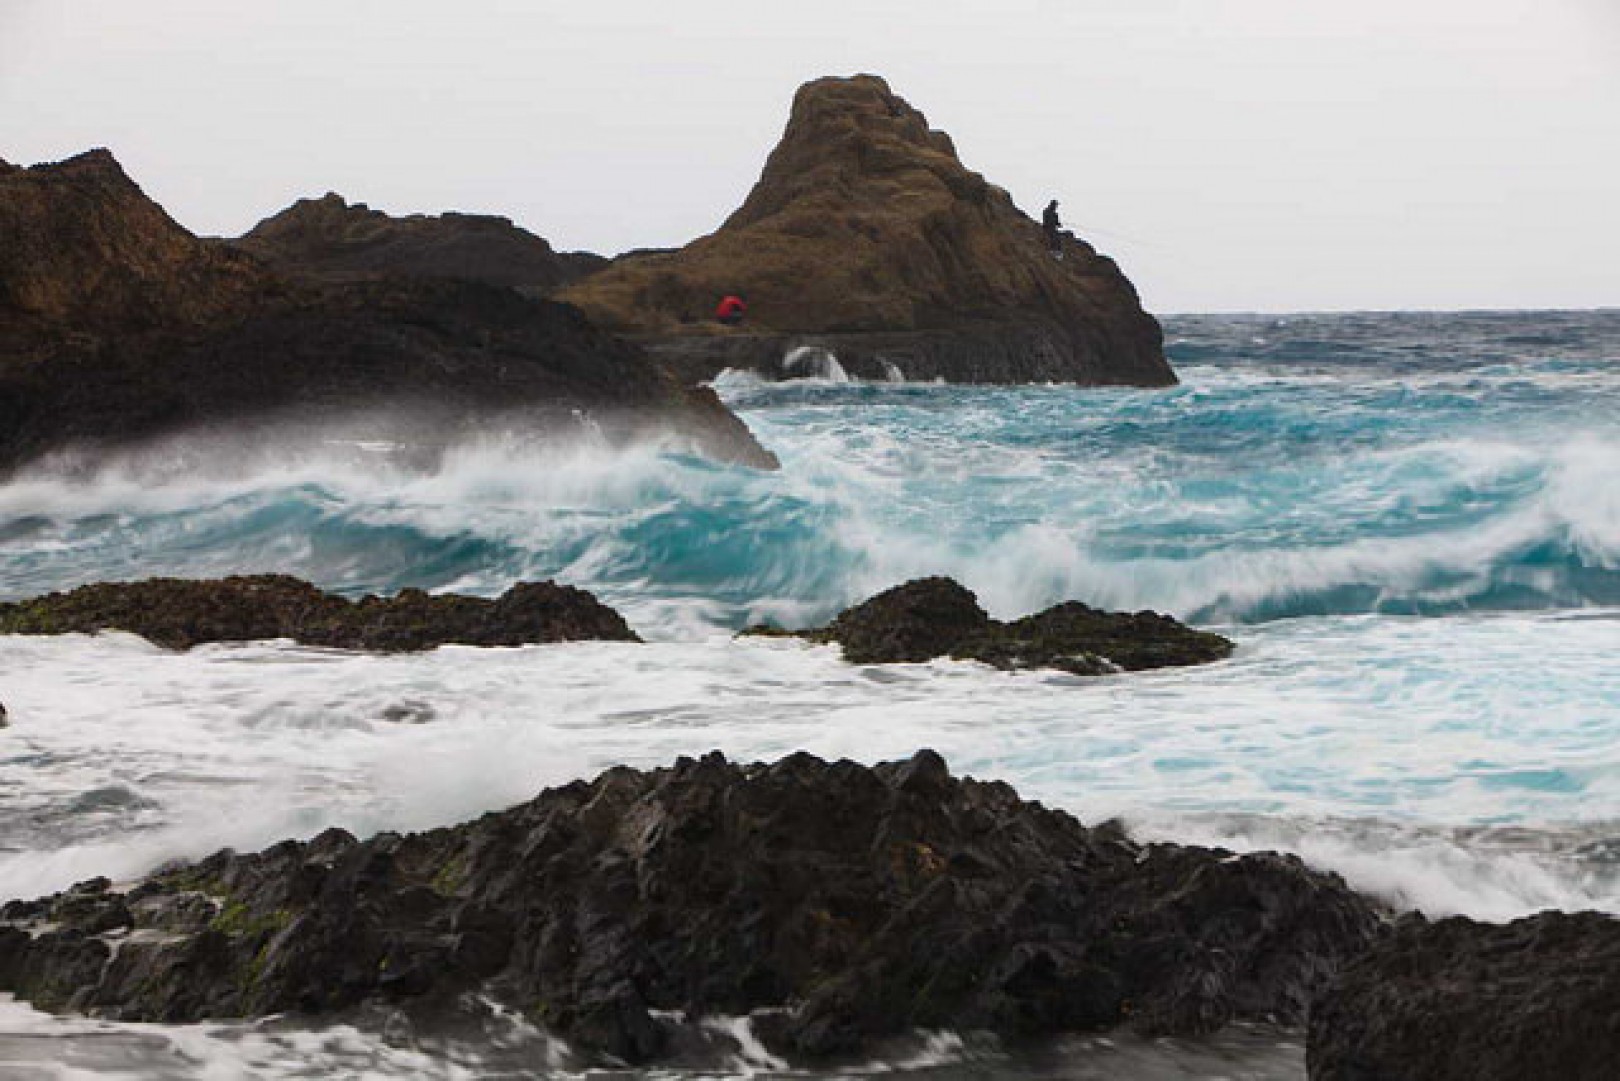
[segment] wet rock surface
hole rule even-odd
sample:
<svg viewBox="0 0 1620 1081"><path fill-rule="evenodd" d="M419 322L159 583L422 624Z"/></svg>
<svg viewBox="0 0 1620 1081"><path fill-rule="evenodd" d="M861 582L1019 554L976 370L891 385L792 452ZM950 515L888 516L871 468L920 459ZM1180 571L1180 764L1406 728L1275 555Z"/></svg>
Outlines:
<svg viewBox="0 0 1620 1081"><path fill-rule="evenodd" d="M452 594L434 595L410 588L389 599L369 595L356 601L325 592L297 578L281 575L256 575L204 580L158 578L126 583L98 583L15 603L0 603L0 633L27 634L91 633L109 629L131 632L170 649L186 649L207 642L289 638L306 645L392 652L430 649L440 645L502 646L580 640L639 640L620 615L586 591L548 581L516 584L494 600Z"/></svg>
<svg viewBox="0 0 1620 1081"><path fill-rule="evenodd" d="M122 894L101 881L0 910L0 987L41 1006L123 1018L173 1021L290 1011L322 1015L364 1003L392 1002L426 1017L474 987L517 1009L589 1054L644 1064L677 1052L700 1017L753 1015L755 1034L777 1053L804 1061L857 1053L883 1037L925 1027L1024 1035L1127 1027L1145 1033L1205 1033L1238 1018L1300 1023L1315 989L1374 936L1381 916L1340 881L1283 856L1131 842L1109 825L1089 830L1068 815L1020 799L1008 785L956 779L932 751L872 768L799 754L769 765L734 766L716 753L649 772L620 767L454 828L358 840L339 830L243 856L226 851L195 864L168 867Z"/></svg>
<svg viewBox="0 0 1620 1081"><path fill-rule="evenodd" d="M1404 917L1387 938L1343 970L1311 1007L1307 1053L1310 1081L1523 1081L1543 1078L1561 1081L1604 1081L1615 1076L1620 1057L1620 920L1598 913L1546 912L1499 926L1459 917L1431 923L1419 916Z"/></svg>
<svg viewBox="0 0 1620 1081"><path fill-rule="evenodd" d="M776 461L709 389L691 386L638 347L592 326L576 309L478 281L389 277L338 285L283 276L242 249L196 239L147 198L107 151L92 151L69 161L0 173L0 472L48 455L72 457L179 432L214 431L237 449L261 433L272 444L285 423L330 424L337 435L444 442L511 430L619 442L672 437L714 458L770 469Z"/></svg>
<svg viewBox="0 0 1620 1081"><path fill-rule="evenodd" d="M926 661L937 657L976 660L1004 669L1053 668L1081 676L1214 662L1230 655L1234 645L1219 635L1195 630L1154 612L1110 613L1071 601L1012 622L993 621L980 606L974 594L950 578L934 577L906 582L845 611L825 627L795 633L815 641L841 644L846 660L860 664ZM751 628L748 633L786 634L769 628Z"/></svg>
<svg viewBox="0 0 1620 1081"><path fill-rule="evenodd" d="M910 378L971 382L1065 381L1083 384L1170 385L1176 380L1163 354L1161 330L1116 264L1083 241L1065 233L1056 257L1040 225L1017 209L1008 193L963 165L950 138L874 75L812 80L798 90L785 132L746 201L717 231L673 252L633 252L561 293L606 327L634 335L689 378L709 378L724 368L750 368L772 377L783 377L782 358L796 346L830 348L852 374L883 379L894 363ZM714 305L727 294L742 294L749 305L745 323L736 329L714 325Z"/></svg>

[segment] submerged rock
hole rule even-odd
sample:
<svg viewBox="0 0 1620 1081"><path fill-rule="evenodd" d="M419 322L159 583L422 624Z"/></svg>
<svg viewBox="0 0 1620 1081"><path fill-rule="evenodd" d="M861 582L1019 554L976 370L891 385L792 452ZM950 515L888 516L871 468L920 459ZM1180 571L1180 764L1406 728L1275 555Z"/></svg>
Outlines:
<svg viewBox="0 0 1620 1081"><path fill-rule="evenodd" d="M184 650L205 642L290 638L305 645L392 652L430 649L445 644L500 646L593 639L639 641L622 617L586 591L548 581L516 584L494 600L452 594L434 595L410 588L389 599L369 595L355 601L321 591L309 583L286 575L257 575L208 580L158 578L126 583L98 583L15 603L0 603L0 633L25 634L91 633L112 628L136 634L165 647Z"/></svg>
<svg viewBox="0 0 1620 1081"><path fill-rule="evenodd" d="M392 277L341 285L285 277L241 249L200 240L178 225L131 180L107 151L97 150L63 162L0 173L0 473L52 453L93 452L179 432L215 432L237 447L257 436L273 441L287 422L329 423L338 435L442 442L510 429L568 439L676 439L714 458L767 468L777 463L709 389L690 386L638 347L592 326L577 309L480 282Z"/></svg>
<svg viewBox="0 0 1620 1081"><path fill-rule="evenodd" d="M262 222L233 244L286 271L330 281L350 281L392 276L453 278L519 288L543 295L605 266L608 260L588 253L558 253L544 240L503 217L456 213L394 217L330 193L318 199L304 199Z"/></svg>
<svg viewBox="0 0 1620 1081"><path fill-rule="evenodd" d="M715 232L676 251L631 253L561 294L609 328L643 335L651 350L694 379L711 377L723 368L750 368L774 377L788 376L783 361L796 347L813 346L833 352L849 374L881 381L897 369L909 378L992 383L1049 382L1162 386L1176 382L1163 354L1161 330L1115 263L1068 234L1056 258L1040 225L1018 210L1008 193L962 165L951 140L875 75L817 79L798 89L784 134L744 204ZM747 299L747 322L738 329L718 327L711 316L721 297L737 292Z"/></svg>
<svg viewBox="0 0 1620 1081"><path fill-rule="evenodd" d="M801 1059L858 1053L882 1037L928 1027L1022 1035L1129 1027L1147 1033L1201 1033L1238 1019L1300 1023L1315 988L1374 935L1380 915L1334 876L1310 871L1293 857L1130 842L1115 828L1088 829L1068 815L1019 798L1008 785L953 778L937 754L870 767L797 754L771 765L737 766L714 754L648 772L619 767L457 827L360 841L338 830L247 856L224 851L194 865L166 868L122 895L99 883L0 910L0 987L37 1004L125 1019L176 1021L294 1011L315 1015L382 1000L430 1013L477 987L588 1051L635 1063L655 1061L680 1045L682 1020L753 1014L756 1034L775 1052Z"/></svg>
<svg viewBox="0 0 1620 1081"><path fill-rule="evenodd" d="M1310 1011L1307 1057L1310 1081L1605 1081L1615 1076L1620 1057L1620 920L1595 912L1569 914L1551 911L1498 926L1458 917L1431 923L1419 916L1406 916L1378 946L1345 968L1316 1001Z"/></svg>
<svg viewBox="0 0 1620 1081"><path fill-rule="evenodd" d="M1172 618L1151 612L1110 613L1071 601L1009 623L989 618L973 593L950 578L934 577L915 580L885 591L844 612L826 627L797 633L812 640L841 644L846 659L857 664L917 662L944 656L979 661L1002 669L1055 668L1083 676L1212 662L1230 656L1234 645L1222 636L1189 628ZM753 627L747 633L783 633Z"/></svg>

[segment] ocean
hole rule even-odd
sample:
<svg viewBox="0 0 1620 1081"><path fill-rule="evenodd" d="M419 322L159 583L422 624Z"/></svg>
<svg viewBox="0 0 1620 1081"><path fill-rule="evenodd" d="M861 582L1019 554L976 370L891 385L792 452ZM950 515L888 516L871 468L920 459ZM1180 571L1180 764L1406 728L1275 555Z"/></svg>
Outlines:
<svg viewBox="0 0 1620 1081"><path fill-rule="evenodd" d="M0 693L12 725L0 731L0 897L30 897L96 874L132 877L166 859L255 847L338 824L358 834L447 824L619 763L650 767L717 748L743 761L803 750L873 762L935 747L958 773L997 779L1092 822L1118 817L1136 836L1291 851L1400 907L1498 920L1546 909L1620 908L1620 312L1171 317L1166 348L1183 383L1167 390L960 386L850 382L831 364L816 378L771 384L727 372L716 387L784 463L778 474L715 465L672 449L545 445L508 431L432 453L299 430L271 453L179 440L130 451L90 473L34 468L0 487L0 600L112 578L284 571L349 594L420 587L494 595L515 580L556 577L616 606L650 645L591 643L379 657L258 642L167 653L128 635L0 638ZM499 1009L457 1036L406 1031L395 1017L151 1027L52 1017L0 999L0 1078L510 1078L577 1073L566 1048ZM928 573L956 576L999 618L1073 598L1109 608L1162 610L1235 639L1235 657L1207 667L1087 679L1050 672L1001 673L966 662L850 667L830 647L731 636L749 622L810 626L880 589ZM848 1074L962 1078L1303 1079L1301 1034L1238 1028L1209 1041L1067 1040L1032 1048L991 1046L971 1034L927 1033ZM738 1053L703 1076L797 1075L739 1032Z"/></svg>

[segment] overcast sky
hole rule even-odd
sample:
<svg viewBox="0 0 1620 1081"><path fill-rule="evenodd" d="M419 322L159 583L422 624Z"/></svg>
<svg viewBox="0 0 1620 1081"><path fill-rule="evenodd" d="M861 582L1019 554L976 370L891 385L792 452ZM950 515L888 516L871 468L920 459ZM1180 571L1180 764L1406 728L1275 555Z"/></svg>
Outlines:
<svg viewBox="0 0 1620 1081"><path fill-rule="evenodd" d="M980 0L811 0L755 3L335 0L0 0L0 158L28 165L104 144L179 222L200 233L237 234L299 197L333 190L393 213L463 210L503 213L562 247L613 253L630 247L676 245L714 229L742 199L782 129L795 86L817 75L874 71L953 137L966 163L1009 190L1027 213L1059 197L1067 224L1119 259L1153 311L1614 306L1620 294L1620 0Z"/></svg>

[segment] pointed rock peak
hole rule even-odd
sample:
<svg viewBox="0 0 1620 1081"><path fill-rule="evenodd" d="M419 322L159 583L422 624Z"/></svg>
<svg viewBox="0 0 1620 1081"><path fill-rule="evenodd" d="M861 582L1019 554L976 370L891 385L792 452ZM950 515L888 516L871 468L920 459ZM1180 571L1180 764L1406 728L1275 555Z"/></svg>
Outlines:
<svg viewBox="0 0 1620 1081"><path fill-rule="evenodd" d="M826 77L806 83L796 93L784 142L826 126L843 125L891 136L920 147L955 157L955 147L946 133L932 129L923 113L892 91L884 79L876 75L860 74L848 77Z"/></svg>
<svg viewBox="0 0 1620 1081"><path fill-rule="evenodd" d="M64 181L73 182L76 186L97 185L105 189L122 189L142 198L139 187L126 172L113 154L107 148L96 148L61 160L52 162L41 162L29 167L15 166L0 160L0 175L23 183L56 184Z"/></svg>
<svg viewBox="0 0 1620 1081"><path fill-rule="evenodd" d="M235 309L257 285L262 272L233 253L214 250L178 224L131 179L108 149L98 148L61 161L11 171L2 177L6 197L0 199L0 234L22 237L21 243L0 247L0 294L14 311L32 319L72 322L78 328L117 327L123 330L163 323L203 321Z"/></svg>
<svg viewBox="0 0 1620 1081"><path fill-rule="evenodd" d="M104 177L134 184L111 151L106 148L94 148L55 163L45 163L35 166L34 170L62 176L93 177Z"/></svg>
<svg viewBox="0 0 1620 1081"><path fill-rule="evenodd" d="M962 166L950 136L930 127L925 115L893 92L882 78L872 74L847 77L827 77L807 83L796 93L787 126L748 199L725 224L726 229L745 227L775 215L830 182L846 185L868 182L926 187L936 192L982 199L986 186L981 177Z"/></svg>
<svg viewBox="0 0 1620 1081"><path fill-rule="evenodd" d="M768 368L805 340L848 357L865 351L863 378L882 352L906 360L906 376L971 381L1060 381L1157 385L1175 381L1163 356L1160 330L1115 264L1072 235L1047 232L1017 208L1008 194L962 164L951 139L875 75L817 79L798 89L785 130L744 204L714 233L673 252L633 253L568 290L565 297L611 328L669 339L724 339L721 351L678 343L666 350L697 357L698 365ZM717 304L729 294L745 299L746 324L734 329L716 326Z"/></svg>

